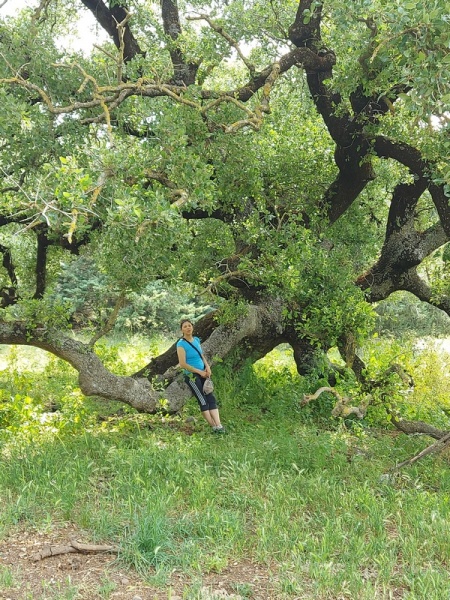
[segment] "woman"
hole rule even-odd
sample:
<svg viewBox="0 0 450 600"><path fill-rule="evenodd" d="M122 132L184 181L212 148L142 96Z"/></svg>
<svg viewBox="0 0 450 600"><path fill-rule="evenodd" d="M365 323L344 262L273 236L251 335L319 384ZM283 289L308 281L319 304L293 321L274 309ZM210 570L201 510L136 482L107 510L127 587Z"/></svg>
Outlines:
<svg viewBox="0 0 450 600"><path fill-rule="evenodd" d="M225 433L225 429L220 422L220 418L215 397L213 393L205 394L203 391L203 386L205 379L211 376L211 369L202 351L199 338L193 336L193 323L188 319L183 319L180 324L182 336L177 343L177 352L179 363L185 374L185 380L191 389L198 401L201 413L212 428L212 433Z"/></svg>

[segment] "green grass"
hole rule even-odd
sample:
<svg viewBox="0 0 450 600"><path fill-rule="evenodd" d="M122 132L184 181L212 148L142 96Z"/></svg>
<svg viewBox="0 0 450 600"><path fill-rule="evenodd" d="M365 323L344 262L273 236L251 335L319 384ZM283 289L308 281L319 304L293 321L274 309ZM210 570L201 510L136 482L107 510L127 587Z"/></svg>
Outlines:
<svg viewBox="0 0 450 600"><path fill-rule="evenodd" d="M12 570L8 567L0 565L0 590L11 589L15 587L16 583L16 578Z"/></svg>
<svg viewBox="0 0 450 600"><path fill-rule="evenodd" d="M96 405L97 413L87 412L83 403L68 403L66 418L78 416L78 422L46 429L24 421L1 436L0 471L0 539L17 528L49 529L68 522L88 533L91 542L110 542L119 546L118 562L124 568L135 570L154 585L166 586L174 569L197 581L208 572L222 572L230 563L246 559L268 566L275 577L279 598L333 599L337 598L366 599L399 597L410 600L439 600L450 597L448 570L450 560L450 475L447 455L431 456L387 479L382 476L391 466L428 445L428 439L390 435L387 430L363 428L349 429L334 421L328 430L303 417L298 407L302 382L294 377L277 378L268 367L258 367L261 373L245 372L239 382L223 369L218 371L216 381L223 419L230 433L223 437L212 436L200 419L188 428L184 417L198 414L193 401L180 417L168 417L125 414L119 417L104 415L118 406ZM5 569L0 570L0 586L13 587L13 573ZM98 591L106 598L114 591L107 580ZM251 589L244 582L236 592L251 599ZM77 592L67 588L60 598L69 598ZM65 374L61 384L67 395ZM22 380L21 395L27 391Z"/></svg>

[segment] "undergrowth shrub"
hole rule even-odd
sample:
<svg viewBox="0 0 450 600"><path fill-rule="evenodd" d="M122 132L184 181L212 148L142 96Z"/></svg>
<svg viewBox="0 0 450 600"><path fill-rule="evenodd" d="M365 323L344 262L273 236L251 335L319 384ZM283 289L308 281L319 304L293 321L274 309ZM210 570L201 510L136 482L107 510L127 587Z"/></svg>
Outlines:
<svg viewBox="0 0 450 600"><path fill-rule="evenodd" d="M363 422L369 426L386 427L390 425L391 415L408 420L422 420L441 428L450 426L450 396L447 389L450 363L450 355L437 346L429 342L421 348L412 340L396 340L389 338L373 339L364 347L361 356L366 365L365 376L370 383L369 393L351 376L340 389L360 403L366 402L370 393L370 404Z"/></svg>
<svg viewBox="0 0 450 600"><path fill-rule="evenodd" d="M236 372L225 364L220 364L214 367L214 379L217 384L219 403L222 397L226 399L227 410L243 415L246 423L253 423L269 418L273 423L278 419L284 420L287 416L298 412L299 404L305 390L304 385L304 379L298 375L292 356L292 349L283 346L276 349L264 358L254 364L246 363ZM299 415L292 417L297 420Z"/></svg>
<svg viewBox="0 0 450 600"><path fill-rule="evenodd" d="M37 361L34 353L27 349L12 346L4 357L7 361L8 366L0 375L0 439L17 440L38 439L42 436L55 435L83 430L95 417L87 408L85 398L78 387L76 371L66 362L55 357L41 352L41 362Z"/></svg>
<svg viewBox="0 0 450 600"><path fill-rule="evenodd" d="M440 428L446 428L450 426L450 394L449 390L450 378L450 354L446 352L436 343L428 343L424 348L415 347L413 351L413 369L414 387L410 394L403 396L398 409L404 411L408 418L427 421Z"/></svg>

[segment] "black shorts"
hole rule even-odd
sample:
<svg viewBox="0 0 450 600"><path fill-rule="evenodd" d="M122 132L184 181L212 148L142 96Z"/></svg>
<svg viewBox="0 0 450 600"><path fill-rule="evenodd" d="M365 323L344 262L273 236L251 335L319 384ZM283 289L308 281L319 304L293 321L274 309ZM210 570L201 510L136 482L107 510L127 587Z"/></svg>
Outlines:
<svg viewBox="0 0 450 600"><path fill-rule="evenodd" d="M205 379L198 374L193 373L189 375L185 375L185 381L191 389L199 404L200 410L203 411L217 409L217 404L216 399L213 393L207 394L203 394L203 386Z"/></svg>

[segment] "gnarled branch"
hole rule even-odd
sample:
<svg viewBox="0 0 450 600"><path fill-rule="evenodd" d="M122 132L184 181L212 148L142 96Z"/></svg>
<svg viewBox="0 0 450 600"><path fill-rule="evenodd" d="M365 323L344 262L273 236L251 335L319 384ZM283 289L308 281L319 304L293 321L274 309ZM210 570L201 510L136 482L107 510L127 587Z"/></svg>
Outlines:
<svg viewBox="0 0 450 600"><path fill-rule="evenodd" d="M342 397L333 387L321 387L312 395L305 394L300 404L301 407L318 398L322 393L327 392L331 393L336 397L337 401L331 413L333 417L345 418L353 414L354 414L360 419L365 417L369 403L369 399L366 403L359 406L348 406L347 404L351 400L347 397Z"/></svg>

